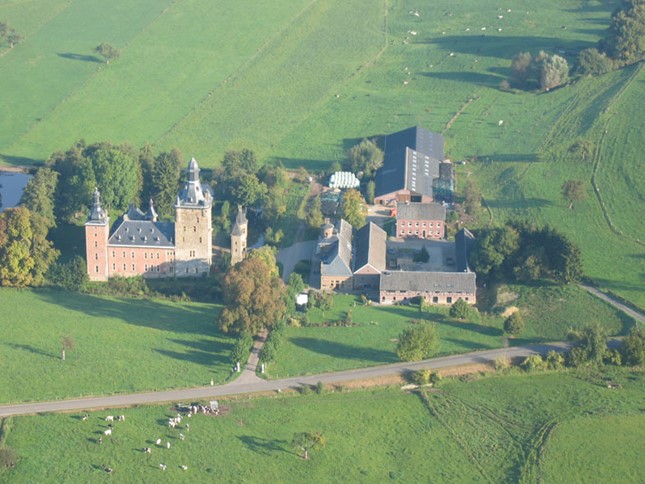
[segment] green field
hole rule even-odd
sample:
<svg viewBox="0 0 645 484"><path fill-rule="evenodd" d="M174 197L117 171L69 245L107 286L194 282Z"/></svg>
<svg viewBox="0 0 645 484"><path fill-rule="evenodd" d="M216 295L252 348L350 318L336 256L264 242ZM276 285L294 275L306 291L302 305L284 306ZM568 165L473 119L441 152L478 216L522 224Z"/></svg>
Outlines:
<svg viewBox="0 0 645 484"><path fill-rule="evenodd" d="M95 0L82 2L30 0L0 0L0 16L25 36L24 42L0 55L0 91L12 94L0 98L0 111L10 114L0 119L0 158L9 164L29 163L46 158L53 150L66 148L76 140L151 143L157 150L177 146L187 155L196 155L205 168L214 166L227 149L252 148L263 162L281 160L287 167L327 168L333 160L342 160L346 149L360 138L391 132L414 124L445 133L449 158L477 157L478 162L458 167L457 186L472 175L481 186L490 214L480 224L498 224L516 216L554 225L581 246L587 274L602 288L612 291L645 308L644 222L634 215L643 211L645 194L639 154L643 152L642 69L637 65L593 79L584 79L548 93L502 92L496 86L509 75L510 58L521 50L559 52L573 65L579 49L595 46L605 31L613 5L599 0L543 0L537 9L531 0L517 0L510 9L491 1L463 1L362 0L225 2L221 0L110 2L109 6ZM587 187L588 199L569 211L559 192L562 182L572 178L584 180ZM567 149L578 138L589 138L598 149L590 162L575 161ZM123 50L120 58L107 66L97 61L91 49L104 40Z"/></svg>
<svg viewBox="0 0 645 484"><path fill-rule="evenodd" d="M232 346L232 339L219 334L214 321L218 310L215 305L192 303L173 303L162 301L100 297L49 290L24 290L0 289L0 335L0 402L43 401L64 398L209 385L211 378L221 384L229 375L229 357ZM66 361L61 361L61 339L64 335L74 337L75 348L67 353Z"/></svg>
<svg viewBox="0 0 645 484"><path fill-rule="evenodd" d="M190 431L167 428L166 420L175 413L168 405L91 413L84 423L78 415L45 415L8 419L4 441L20 458L17 466L0 477L10 482L148 482L154 480L174 482L244 482L262 480L285 482L380 482L395 480L406 482L599 482L598 476L611 476L610 482L642 482L645 477L645 465L639 457L637 444L645 437L642 402L645 397L644 373L615 368L595 373L562 373L476 378L472 382L446 381L439 390L410 395L395 388L302 395L295 393L266 398L244 399L220 402L226 410L221 417L196 416L190 419ZM294 432L321 432L328 442L306 462L289 445ZM126 421L115 423L114 433L100 445L96 442L106 427L105 415L126 414ZM154 444L157 437L172 443L170 450ZM621 384L620 390L607 390L606 379ZM105 465L115 470L110 476L100 469ZM151 455L143 454L142 447L152 447ZM161 462L168 466L165 473L158 468ZM186 435L184 442L178 439L180 431Z"/></svg>
<svg viewBox="0 0 645 484"><path fill-rule="evenodd" d="M397 338L403 329L410 327L410 320L427 320L436 324L440 342L435 355L441 356L502 347L504 343L503 318L499 313L507 306L514 305L521 309L527 326L521 337L508 341L512 345L565 340L570 328L597 324L604 325L612 335L628 335L634 321L575 286L569 287L546 286L542 287L511 286L505 288L517 299L505 305L495 306L490 313L477 314L467 321L452 320L448 315L448 308L432 307L421 315L417 306L364 306L353 296L336 296L333 310L323 313L314 307L308 313L310 322L320 326L285 328L284 343L280 346L275 363L268 365L267 376L272 379L298 375L313 374L390 363L399 361L395 351ZM352 321L355 326L322 326L321 323L333 323L344 320L348 311L352 311Z"/></svg>

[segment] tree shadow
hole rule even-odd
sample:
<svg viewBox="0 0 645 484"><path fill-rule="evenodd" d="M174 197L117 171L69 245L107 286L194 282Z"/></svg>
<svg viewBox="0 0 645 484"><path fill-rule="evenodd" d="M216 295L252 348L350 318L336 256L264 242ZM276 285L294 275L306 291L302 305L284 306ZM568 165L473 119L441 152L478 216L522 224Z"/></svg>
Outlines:
<svg viewBox="0 0 645 484"><path fill-rule="evenodd" d="M295 453L287 449L286 447L288 443L284 440L270 439L245 435L246 436L238 436L238 438L250 451L263 455L269 455L276 452L283 452L296 455Z"/></svg>
<svg viewBox="0 0 645 484"><path fill-rule="evenodd" d="M177 340L173 339L171 341L185 348L189 348L184 353L160 349L153 350L162 355L183 361L186 361L207 366L211 366L224 364L228 362L230 353L233 347L233 343L219 343L215 346L211 340L202 339L198 341ZM217 351L213 351L216 346Z"/></svg>
<svg viewBox="0 0 645 484"><path fill-rule="evenodd" d="M273 164L281 163L286 169L292 170L296 170L301 167L305 167L309 171L324 171L328 170L332 160L322 160L298 158L275 157L270 159L270 163Z"/></svg>
<svg viewBox="0 0 645 484"><path fill-rule="evenodd" d="M537 153L496 153L492 154L477 155L477 158L484 161L489 162L538 162L540 161Z"/></svg>
<svg viewBox="0 0 645 484"><path fill-rule="evenodd" d="M465 330L471 332L480 334L485 336L496 337L500 337L503 335L503 331L499 328L478 324L470 322L455 321L445 317L442 321L438 321L439 325L461 330Z"/></svg>
<svg viewBox="0 0 645 484"><path fill-rule="evenodd" d="M491 346L480 343L474 341L470 341L456 338L441 338L441 342L449 342L459 346L459 347L474 351L485 349L490 349ZM449 352L445 354L450 354Z"/></svg>
<svg viewBox="0 0 645 484"><path fill-rule="evenodd" d="M59 57L71 60L75 60L79 61L99 63L103 63L103 61L97 57L93 55L86 55L67 52L68 53L56 53Z"/></svg>
<svg viewBox="0 0 645 484"><path fill-rule="evenodd" d="M526 198L521 201L522 209L552 206L553 204L552 202L546 199L538 198ZM486 199L487 205L492 208L518 208L518 200L513 200L506 199L492 200Z"/></svg>
<svg viewBox="0 0 645 484"><path fill-rule="evenodd" d="M186 305L177 306L149 299L103 298L91 295L46 289L41 289L32 291L38 298L48 303L94 317L107 318L115 318L131 325L145 327L161 331L168 331L176 333L199 334L206 336L219 336L218 332L212 322L215 312L213 307Z"/></svg>
<svg viewBox="0 0 645 484"><path fill-rule="evenodd" d="M539 36L535 37L527 36L508 36L485 34L475 35L449 35L437 37L424 41L414 42L422 44L433 44L445 51L471 55L493 57L510 60L514 54L524 51L530 51L535 53L539 50L554 52L564 51L568 53L576 53L583 49L597 46L594 42Z"/></svg>
<svg viewBox="0 0 645 484"><path fill-rule="evenodd" d="M492 87L497 87L500 81L505 78L498 75L482 73L483 72L454 71L456 72L424 72L422 75L436 79L462 82L470 84L480 85Z"/></svg>
<svg viewBox="0 0 645 484"><path fill-rule="evenodd" d="M46 351L28 344L3 343L6 345L14 349L27 351L37 355L43 356L55 359L59 359L59 356Z"/></svg>
<svg viewBox="0 0 645 484"><path fill-rule="evenodd" d="M0 153L0 159L11 165L25 166L26 165L42 166L44 164L44 160L6 154L4 153Z"/></svg>
<svg viewBox="0 0 645 484"><path fill-rule="evenodd" d="M355 360L369 361L377 363L391 363L399 361L396 355L393 351L385 351L372 348L355 346L321 339L301 337L299 338L290 338L290 341L295 345L313 352L337 358Z"/></svg>

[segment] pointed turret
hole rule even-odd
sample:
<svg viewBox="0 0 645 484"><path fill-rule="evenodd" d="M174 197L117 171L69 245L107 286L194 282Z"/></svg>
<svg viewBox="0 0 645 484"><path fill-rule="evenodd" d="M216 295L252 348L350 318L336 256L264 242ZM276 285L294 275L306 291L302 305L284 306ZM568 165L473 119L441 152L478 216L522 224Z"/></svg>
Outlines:
<svg viewBox="0 0 645 484"><path fill-rule="evenodd" d="M153 201L152 198L149 201L149 207L148 211L146 215L146 219L155 222L158 220L158 215L154 207Z"/></svg>
<svg viewBox="0 0 645 484"><path fill-rule="evenodd" d="M240 204L238 205L238 209L234 223L231 232L231 265L234 265L244 259L246 254L248 221L245 211Z"/></svg>
<svg viewBox="0 0 645 484"><path fill-rule="evenodd" d="M103 224L107 222L107 216L106 212L102 208L100 204L100 193L96 187L93 194L93 206L88 217L88 222L99 223Z"/></svg>
<svg viewBox="0 0 645 484"><path fill-rule="evenodd" d="M200 170L197 161L193 157L188 165L186 172L187 174L187 181L184 185L184 189L180 193L176 206L199 206L201 207L210 206L211 202L210 192L208 192L208 187L204 188L201 183L199 178Z"/></svg>

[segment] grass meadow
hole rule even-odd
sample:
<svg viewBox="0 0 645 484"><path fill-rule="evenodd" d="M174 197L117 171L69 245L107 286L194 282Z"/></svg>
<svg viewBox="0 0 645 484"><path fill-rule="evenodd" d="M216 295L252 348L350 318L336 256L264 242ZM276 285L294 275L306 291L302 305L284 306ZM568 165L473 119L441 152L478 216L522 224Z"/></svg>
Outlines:
<svg viewBox="0 0 645 484"><path fill-rule="evenodd" d="M577 287L537 286L512 286L501 289L513 299L505 304L491 304L490 312L474 313L470 320L460 321L448 317L448 308L432 307L420 314L418 306L363 306L358 299L351 296L336 296L333 310L324 312L313 307L308 313L310 322L317 326L285 328L285 340L278 351L276 362L267 366L267 376L273 379L399 362L395 350L397 338L402 331L412 325L411 320L423 320L435 323L439 337L439 344L435 356L441 356L502 347L504 343L502 312L510 305L517 306L525 317L526 328L521 337L508 341L512 345L565 340L570 328L597 324L604 325L612 335L627 335L635 322L602 301L596 299ZM345 321L350 310L354 326L331 325L339 321Z"/></svg>
<svg viewBox="0 0 645 484"><path fill-rule="evenodd" d="M53 400L65 398L209 385L211 378L221 384L229 375L229 357L234 339L219 334L215 322L218 309L215 305L194 303L173 303L164 301L109 298L47 290L24 290L0 289L0 369L0 403ZM67 352L66 361L61 361L61 340L65 335L74 338L74 349Z"/></svg>
<svg viewBox="0 0 645 484"><path fill-rule="evenodd" d="M12 482L166 482L244 482L269 479L280 482L384 482L394 480L406 482L561 482L597 482L600 475L613 482L641 482L645 477L645 466L634 443L642 440L644 424L641 403L645 397L644 372L618 368L608 368L596 371L477 377L445 381L439 389L410 393L393 388L341 391L328 389L321 395L290 392L268 397L219 401L225 410L219 418L198 415L190 419L190 432L181 427L170 431L166 419L175 413L170 406L153 406L91 413L86 422L76 414L49 414L5 419L2 443L16 452L20 460L14 469L1 471L0 479ZM322 432L327 445L304 461L290 445L294 432ZM113 435L97 442L106 426L105 415L124 414L127 421L115 423ZM607 380L621 384L618 390L608 390ZM105 465L115 470L109 476L102 469ZM142 453L143 447L152 447L151 455ZM160 471L159 463L167 464L167 471ZM154 443L160 437L163 447Z"/></svg>
<svg viewBox="0 0 645 484"><path fill-rule="evenodd" d="M21 164L39 161L79 139L152 144L157 150L178 146L187 156L196 155L203 167L213 167L227 150L245 147L255 150L262 162L280 160L287 166L321 170L344 158L346 149L360 139L418 124L444 134L450 159L477 158L478 162L458 167L458 189L469 176L479 181L489 213L479 224L496 224L518 217L552 225L568 234L582 249L587 274L603 289L612 291L644 308L643 221L632 215L643 210L644 193L639 160L643 150L641 68L636 66L593 79L583 79L548 93L499 91L499 82L508 77L511 57L520 51L560 53L573 65L580 49L595 46L606 30L613 5L596 0L543 0L538 8L529 0L519 0L505 8L492 1L453 1L365 0L225 2L221 0L110 2L109 7L95 0L80 3L57 0L0 0L0 16L25 36L23 43L0 53L0 91L13 94L0 99L0 110L10 115L0 118L0 158L6 163ZM586 182L588 198L569 211L559 191L566 179L580 179ZM591 139L597 149L590 163L577 160L567 150L577 138ZM93 53L92 48L105 40L123 51L121 57L106 67Z"/></svg>

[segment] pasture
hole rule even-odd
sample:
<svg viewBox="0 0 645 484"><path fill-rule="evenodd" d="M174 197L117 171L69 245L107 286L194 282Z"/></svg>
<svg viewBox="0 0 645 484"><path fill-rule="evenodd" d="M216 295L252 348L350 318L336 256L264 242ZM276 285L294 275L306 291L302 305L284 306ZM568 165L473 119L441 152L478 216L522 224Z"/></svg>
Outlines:
<svg viewBox="0 0 645 484"><path fill-rule="evenodd" d="M346 149L360 139L418 124L446 135L448 157L456 160L476 157L477 162L458 167L457 186L471 176L480 183L489 212L482 224L496 224L518 217L556 226L581 246L587 274L601 286L643 307L643 222L632 214L642 212L645 197L639 161L643 146L642 73L639 66L574 83L548 93L500 92L498 84L508 77L511 57L522 50L546 51L563 55L572 67L580 49L594 47L606 28L614 5L596 0L544 0L537 9L533 1L519 0L503 7L492 1L433 1L389 0L378 2L363 0L230 2L198 0L179 2L144 0L133 6L123 0L112 1L109 7L95 0L79 3L37 0L12 2L0 0L0 16L25 36L24 42L0 55L0 91L13 94L0 99L0 110L11 114L0 119L0 158L6 163L29 163L46 158L53 150L66 148L76 140L151 143L157 150L177 146L188 156L195 155L205 168L216 165L226 150L246 147L255 150L262 162L281 160L288 167L327 168L332 161L344 159ZM588 198L569 211L559 192L562 182L570 178L585 180ZM567 150L577 138L588 138L597 148L591 162L580 162ZM106 67L91 50L104 40L123 50L120 58Z"/></svg>
<svg viewBox="0 0 645 484"><path fill-rule="evenodd" d="M215 322L218 306L196 303L174 303L163 301L100 297L49 290L15 290L0 288L0 333L2 337L0 344L0 402L43 401L77 397L209 385L211 379L222 384L230 374L229 359L233 339L219 334ZM66 353L66 361L61 360L62 337L73 337L74 349Z"/></svg>
<svg viewBox="0 0 645 484"><path fill-rule="evenodd" d="M525 317L526 328L521 337L508 341L512 345L565 340L570 328L598 324L605 326L612 335L628 334L633 324L632 320L577 287L527 286L511 286L506 288L515 298L512 302L492 308L490 313L472 313L472 318L464 322L448 317L448 307L430 307L421 314L417 306L364 306L353 296L335 296L332 310L324 312L314 307L308 313L311 327L286 327L284 333L284 340L278 351L276 361L267 366L267 376L272 379L393 363L399 361L395 351L397 338L401 332L412 324L410 320L423 320L435 323L440 340L435 356L441 356L502 347L504 343L502 311L508 306L516 305ZM353 325L346 328L343 324L350 310Z"/></svg>
<svg viewBox="0 0 645 484"><path fill-rule="evenodd" d="M242 482L264 480L283 482L383 482L393 480L408 482L468 482L483 480L492 482L595 481L598 476L611 476L611 482L639 482L645 478L645 466L634 443L642 440L644 423L640 404L645 396L644 372L609 367L595 372L574 372L478 377L444 381L439 389L410 394L393 388L347 391L327 389L322 395L289 393L259 398L242 398L219 402L226 409L220 417L200 415L184 420L173 430L165 422L177 412L168 405L95 412L84 422L79 414L52 414L5 419L3 443L17 453L19 460L16 468L2 471L1 480L30 482L144 482L153 481L186 482ZM321 432L327 442L325 448L312 452L309 460L302 459L290 445L294 432ZM115 422L112 436L103 436L106 415L126 415L125 422ZM609 390L605 385L608 380L621 384L618 390ZM114 470L110 475L103 471L103 465ZM151 447L150 455L143 452L145 447Z"/></svg>

